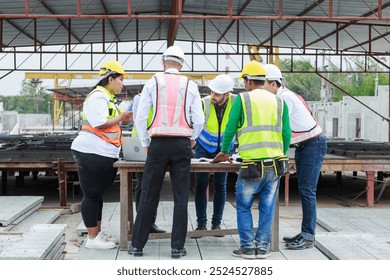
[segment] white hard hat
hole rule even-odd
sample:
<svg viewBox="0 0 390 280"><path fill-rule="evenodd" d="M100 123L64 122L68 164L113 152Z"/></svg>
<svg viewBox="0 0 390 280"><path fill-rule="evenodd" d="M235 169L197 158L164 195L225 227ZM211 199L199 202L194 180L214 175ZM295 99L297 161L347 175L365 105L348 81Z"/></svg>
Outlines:
<svg viewBox="0 0 390 280"><path fill-rule="evenodd" d="M219 75L212 80L210 82L208 86L210 90L216 93L220 94L224 94L232 91L233 90L234 82L230 76L225 74L220 74L222 75Z"/></svg>
<svg viewBox="0 0 390 280"><path fill-rule="evenodd" d="M279 68L276 65L272 64L268 64L264 65L264 69L265 68L267 73L266 78L266 80L271 81L278 81L281 85L282 83L283 77L281 72Z"/></svg>
<svg viewBox="0 0 390 280"><path fill-rule="evenodd" d="M162 59L163 57L163 61L170 60L180 63L182 66L184 63L185 58L183 50L180 47L176 46L170 46L163 54Z"/></svg>

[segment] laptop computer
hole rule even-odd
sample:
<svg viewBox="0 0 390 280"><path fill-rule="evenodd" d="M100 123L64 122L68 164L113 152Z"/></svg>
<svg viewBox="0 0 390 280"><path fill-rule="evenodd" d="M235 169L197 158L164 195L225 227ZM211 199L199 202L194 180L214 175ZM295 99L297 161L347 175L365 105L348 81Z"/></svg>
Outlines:
<svg viewBox="0 0 390 280"><path fill-rule="evenodd" d="M123 155L123 159L129 161L146 161L147 154L144 150L138 137L123 137L122 148Z"/></svg>

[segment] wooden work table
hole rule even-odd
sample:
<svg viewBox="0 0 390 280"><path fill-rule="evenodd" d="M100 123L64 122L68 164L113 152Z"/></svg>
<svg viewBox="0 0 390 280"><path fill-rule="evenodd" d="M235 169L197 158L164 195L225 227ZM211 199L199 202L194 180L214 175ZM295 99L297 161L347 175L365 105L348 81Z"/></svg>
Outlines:
<svg viewBox="0 0 390 280"><path fill-rule="evenodd" d="M144 168L144 162L134 162L119 160L113 165L118 168L118 170L120 177L120 250L127 250L128 246L129 235L133 227L133 222L134 218L133 215L132 180L134 172L143 172ZM190 172L238 172L241 164L239 163L225 163L211 164L207 162L191 162ZM168 237L169 234L160 234L161 237ZM220 230L227 234L229 230ZM188 234L188 236L192 236L193 231ZM214 235L217 231L213 231Z"/></svg>
<svg viewBox="0 0 390 280"><path fill-rule="evenodd" d="M0 162L0 169L2 177L1 191L0 195L7 195L7 176L8 178L7 171L25 171L29 173L31 171L35 172L46 171L54 171L58 173L58 185L60 206L65 207L67 206L67 178L68 172L73 171L73 172L77 171L77 167L75 161L66 161L60 158L56 162L51 159L39 160L32 161L28 160L15 159L9 160L1 157Z"/></svg>

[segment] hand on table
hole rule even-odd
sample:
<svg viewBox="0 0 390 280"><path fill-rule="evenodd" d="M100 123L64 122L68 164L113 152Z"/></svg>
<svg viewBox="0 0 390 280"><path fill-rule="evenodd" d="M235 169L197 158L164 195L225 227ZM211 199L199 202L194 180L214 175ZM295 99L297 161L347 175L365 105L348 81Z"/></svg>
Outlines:
<svg viewBox="0 0 390 280"><path fill-rule="evenodd" d="M220 151L210 163L217 163L227 161L231 163L232 163L232 161L229 156L228 154L221 152Z"/></svg>

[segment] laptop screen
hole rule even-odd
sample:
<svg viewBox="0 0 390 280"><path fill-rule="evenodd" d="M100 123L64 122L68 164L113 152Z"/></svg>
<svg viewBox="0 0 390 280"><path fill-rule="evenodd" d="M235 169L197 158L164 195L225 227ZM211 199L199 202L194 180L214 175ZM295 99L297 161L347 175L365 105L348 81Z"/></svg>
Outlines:
<svg viewBox="0 0 390 280"><path fill-rule="evenodd" d="M123 155L123 159L129 161L146 161L147 154L146 153L142 147L141 143L138 137L123 137L122 147Z"/></svg>

